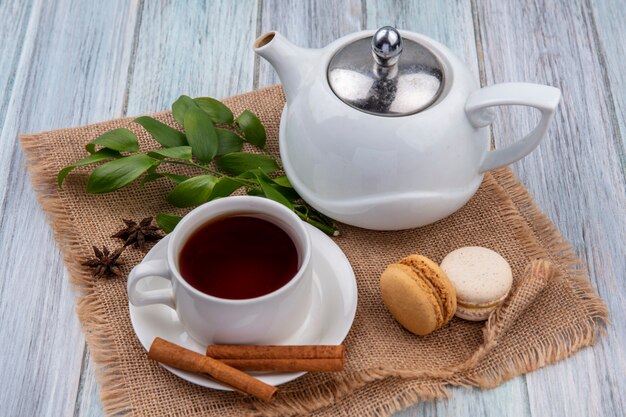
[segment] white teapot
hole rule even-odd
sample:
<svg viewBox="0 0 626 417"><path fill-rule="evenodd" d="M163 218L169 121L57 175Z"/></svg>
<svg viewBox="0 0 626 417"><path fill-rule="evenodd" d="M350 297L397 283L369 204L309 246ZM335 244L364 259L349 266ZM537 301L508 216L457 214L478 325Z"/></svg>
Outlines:
<svg viewBox="0 0 626 417"><path fill-rule="evenodd" d="M285 171L294 187L304 200L321 212L339 221L364 228L379 230L395 230L423 226L448 216L463 206L477 190L486 171L515 162L531 152L545 135L560 99L560 90L550 86L522 83L507 83L481 88L466 66L445 46L421 34L396 30L388 26L375 31L363 31L346 36L321 49L308 49L295 46L277 32L265 33L254 42L254 50L272 64L280 77L286 96L279 132L280 153ZM521 105L537 108L542 117L532 132L509 147L490 151L489 126L495 118L492 106Z"/></svg>

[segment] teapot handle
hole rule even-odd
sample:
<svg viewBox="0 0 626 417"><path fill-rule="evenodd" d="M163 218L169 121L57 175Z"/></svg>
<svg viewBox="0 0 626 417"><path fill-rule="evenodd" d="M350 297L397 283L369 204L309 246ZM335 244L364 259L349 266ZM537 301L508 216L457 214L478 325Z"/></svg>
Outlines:
<svg viewBox="0 0 626 417"><path fill-rule="evenodd" d="M510 146L500 149L489 151L484 158L479 169L480 174L492 169L508 165L524 157L534 149L545 135L559 103L561 95L560 90L550 86L526 83L504 83L480 89L470 94L466 102L465 111L470 123L476 128L486 127L494 121L495 113L490 107L505 105L522 105L537 108L541 113L541 119L535 128L526 136Z"/></svg>

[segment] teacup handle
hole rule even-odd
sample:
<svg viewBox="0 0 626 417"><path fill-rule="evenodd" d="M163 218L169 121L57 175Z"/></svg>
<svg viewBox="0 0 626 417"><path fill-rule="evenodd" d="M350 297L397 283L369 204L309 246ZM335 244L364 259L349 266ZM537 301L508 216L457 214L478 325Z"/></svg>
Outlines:
<svg viewBox="0 0 626 417"><path fill-rule="evenodd" d="M166 260L161 259L159 260L153 260L144 262L134 267L129 275L127 285L129 300L135 306L142 306L154 304L164 304L173 309L176 309L174 298L173 290L171 286L169 288L149 291L140 291L136 289L137 285L143 278L156 276L164 278L171 281L170 269Z"/></svg>
<svg viewBox="0 0 626 417"><path fill-rule="evenodd" d="M495 106L508 105L522 105L537 108L541 113L541 119L535 128L526 136L510 146L500 149L488 151L479 168L480 173L493 169L508 165L524 157L534 149L545 135L561 98L560 90L550 86L526 83L504 83L480 89L472 93L466 101L465 112L470 122L474 127L479 128L487 126L495 120L495 113L490 108Z"/></svg>

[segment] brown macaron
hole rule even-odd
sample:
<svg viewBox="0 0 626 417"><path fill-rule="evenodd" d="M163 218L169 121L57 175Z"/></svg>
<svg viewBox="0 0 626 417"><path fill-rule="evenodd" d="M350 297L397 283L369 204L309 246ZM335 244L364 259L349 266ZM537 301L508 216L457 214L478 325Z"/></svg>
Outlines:
<svg viewBox="0 0 626 417"><path fill-rule="evenodd" d="M426 335L443 326L454 316L456 309L456 291L441 268L433 261L421 255L410 255L396 263L389 265L381 276L380 286L383 300L393 317L406 329L417 335Z"/></svg>

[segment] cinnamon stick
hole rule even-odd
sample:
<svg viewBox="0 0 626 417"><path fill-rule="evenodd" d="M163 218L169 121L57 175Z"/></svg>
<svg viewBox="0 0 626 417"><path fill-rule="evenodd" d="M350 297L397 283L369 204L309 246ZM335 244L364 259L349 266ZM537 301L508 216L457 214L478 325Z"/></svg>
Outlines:
<svg viewBox="0 0 626 417"><path fill-rule="evenodd" d="M344 364L344 348L341 344L337 346L331 345L266 346L246 345L212 345L207 347L207 356L217 359L235 368L250 371L262 371L295 372L303 371L312 372L330 372L343 370Z"/></svg>
<svg viewBox="0 0 626 417"><path fill-rule="evenodd" d="M266 401L271 400L276 394L278 389L259 380L243 372L212 358L187 349L157 337L153 342L148 353L148 357L162 363L182 370L200 373L206 373L218 381L228 385L238 390Z"/></svg>
<svg viewBox="0 0 626 417"><path fill-rule="evenodd" d="M251 371L297 372L334 372L343 370L344 364L343 359L339 358L305 359L294 358L292 359L219 359L219 361L240 370Z"/></svg>
<svg viewBox="0 0 626 417"><path fill-rule="evenodd" d="M207 347L206 355L218 359L339 359L344 360L344 345L295 345L289 346L283 345L279 346L233 345L211 345Z"/></svg>

